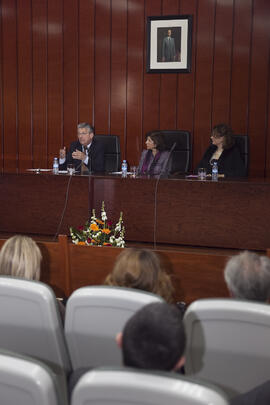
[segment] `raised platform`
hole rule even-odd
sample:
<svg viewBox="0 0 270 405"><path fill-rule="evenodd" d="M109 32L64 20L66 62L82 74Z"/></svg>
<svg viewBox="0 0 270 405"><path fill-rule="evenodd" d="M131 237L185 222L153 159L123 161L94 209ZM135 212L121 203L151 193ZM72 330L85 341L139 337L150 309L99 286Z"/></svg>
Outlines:
<svg viewBox="0 0 270 405"><path fill-rule="evenodd" d="M269 247L270 235L270 211L268 205L270 198L270 182L264 179L232 180L222 180L217 182L192 180L182 178L162 180L141 178L135 179L110 176L74 176L43 174L5 174L0 177L0 212L1 224L0 232L32 234L50 236L60 233L68 234L69 226L83 225L94 207L98 213L104 200L108 217L114 221L118 220L120 211L122 210L126 227L126 241L133 242L193 246L238 249L265 250Z"/></svg>

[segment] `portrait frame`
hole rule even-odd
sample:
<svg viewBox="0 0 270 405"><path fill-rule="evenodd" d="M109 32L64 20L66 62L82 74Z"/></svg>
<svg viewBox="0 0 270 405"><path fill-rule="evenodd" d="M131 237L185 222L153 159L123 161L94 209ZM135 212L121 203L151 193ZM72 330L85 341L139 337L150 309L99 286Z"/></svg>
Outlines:
<svg viewBox="0 0 270 405"><path fill-rule="evenodd" d="M167 16L151 16L147 17L147 58L146 69L147 73L190 73L191 71L192 34L192 27L193 19L192 15L171 15Z"/></svg>

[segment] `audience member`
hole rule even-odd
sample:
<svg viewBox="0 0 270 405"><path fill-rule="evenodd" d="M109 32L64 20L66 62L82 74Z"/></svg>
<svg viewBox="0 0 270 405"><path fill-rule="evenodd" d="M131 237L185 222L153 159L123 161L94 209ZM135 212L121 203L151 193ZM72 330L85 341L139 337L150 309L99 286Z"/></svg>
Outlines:
<svg viewBox="0 0 270 405"><path fill-rule="evenodd" d="M39 248L35 241L30 237L19 235L15 235L7 240L2 247L0 251L0 275L4 275L31 280L39 281L40 279L42 255ZM62 320L64 321L65 313L65 308L61 301L57 300Z"/></svg>
<svg viewBox="0 0 270 405"><path fill-rule="evenodd" d="M153 303L145 306L134 314L127 322L122 333L117 334L117 342L122 349L123 357L123 362L125 366L146 369L170 371L177 371L184 365L185 359L184 354L186 339L181 313L176 306L165 303Z"/></svg>
<svg viewBox="0 0 270 405"><path fill-rule="evenodd" d="M7 240L2 247L0 253L0 274L5 275L32 280L40 280L40 274L41 260L42 258L40 250L34 240L27 236L15 235Z"/></svg>
<svg viewBox="0 0 270 405"><path fill-rule="evenodd" d="M151 292L160 296L168 302L173 302L173 287L169 275L161 268L159 258L153 251L145 249L127 248L117 257L113 270L106 278L104 284L107 285L132 288Z"/></svg>
<svg viewBox="0 0 270 405"><path fill-rule="evenodd" d="M230 258L225 267L224 275L227 286L232 297L237 298L250 300L254 301L265 302L269 301L270 297L270 259L265 256L261 256L255 253L246 251Z"/></svg>
<svg viewBox="0 0 270 405"><path fill-rule="evenodd" d="M123 332L118 334L117 339L118 344L122 349L124 365L136 368L179 372L185 361L184 353L186 340L184 328L182 323L180 311L174 306L163 303L154 303L146 306L139 310L129 319L124 328ZM241 394L230 400L230 405L269 405L270 401L270 380L244 394Z"/></svg>

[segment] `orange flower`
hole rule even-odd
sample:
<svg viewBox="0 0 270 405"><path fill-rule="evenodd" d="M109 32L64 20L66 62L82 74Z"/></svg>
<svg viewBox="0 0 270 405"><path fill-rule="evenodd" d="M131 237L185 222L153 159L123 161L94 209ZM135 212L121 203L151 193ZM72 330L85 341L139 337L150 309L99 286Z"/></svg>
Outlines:
<svg viewBox="0 0 270 405"><path fill-rule="evenodd" d="M95 224L91 224L90 226L90 230L94 231L98 231L99 229L99 227Z"/></svg>
<svg viewBox="0 0 270 405"><path fill-rule="evenodd" d="M79 240L78 245L85 245L85 242L81 241L80 242Z"/></svg>
<svg viewBox="0 0 270 405"><path fill-rule="evenodd" d="M102 232L106 234L108 234L112 231L110 229L106 228L101 230L103 231Z"/></svg>
<svg viewBox="0 0 270 405"><path fill-rule="evenodd" d="M102 225L105 223L99 219L96 219L96 222Z"/></svg>
<svg viewBox="0 0 270 405"><path fill-rule="evenodd" d="M113 246L109 243L105 243L107 242L103 243L103 246Z"/></svg>

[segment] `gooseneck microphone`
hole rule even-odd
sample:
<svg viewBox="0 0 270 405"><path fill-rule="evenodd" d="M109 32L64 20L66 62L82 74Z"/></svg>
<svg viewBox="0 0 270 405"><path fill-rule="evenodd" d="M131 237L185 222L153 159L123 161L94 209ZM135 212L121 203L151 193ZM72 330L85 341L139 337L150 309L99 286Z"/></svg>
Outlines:
<svg viewBox="0 0 270 405"><path fill-rule="evenodd" d="M175 148L177 144L175 141L174 143L170 149L169 152L168 156L166 160L163 168L157 178L154 195L154 229L153 236L154 248L156 251L156 237L157 219L157 194L158 186L161 176L165 174L168 174L168 168L170 160L172 153Z"/></svg>

